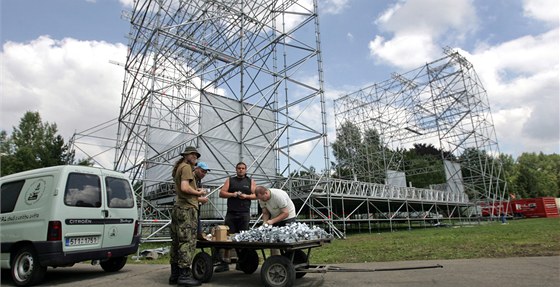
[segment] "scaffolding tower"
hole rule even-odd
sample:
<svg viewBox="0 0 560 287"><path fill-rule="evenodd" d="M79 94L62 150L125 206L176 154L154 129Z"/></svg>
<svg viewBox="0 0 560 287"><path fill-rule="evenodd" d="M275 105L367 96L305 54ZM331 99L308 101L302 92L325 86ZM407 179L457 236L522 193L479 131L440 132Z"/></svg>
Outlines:
<svg viewBox="0 0 560 287"><path fill-rule="evenodd" d="M438 168L444 170L446 182L433 182L429 189L441 190L447 193L456 195L466 194L472 203L485 202L507 201L505 180L487 95L472 65L459 53L450 49L445 49L446 56L404 74L393 73L390 79L364 88L335 100L335 121L337 133L353 125L359 130L356 136L348 136L339 140L344 148L361 146L363 152L358 152L340 165L337 173L343 178L404 187L410 186L405 177L417 174L429 173ZM403 157L403 152L415 143L426 143L439 148L440 152L441 166L415 167ZM341 149L332 151L336 154L347 152Z"/></svg>
<svg viewBox="0 0 560 287"><path fill-rule="evenodd" d="M159 240L161 231L166 231L175 192L171 176L172 167L187 146L196 146L211 170L203 180L203 186L211 190L210 201L201 208L203 221L222 220L225 216L226 200L219 198L217 192L227 177L235 175L235 165L242 160L248 165L248 173L258 184L285 189L296 205L298 220L322 226L335 236L344 237L347 229L365 225L370 230L404 224L409 226L474 215L478 211L473 208L478 201L494 202L506 199L506 188L487 96L471 64L457 52L447 49L447 56L404 74L393 73L390 79L343 96L334 101L336 133L350 123L360 128L357 135L337 139L351 156L337 162L336 179L331 176L327 135L317 1L308 2L283 0L215 0L211 1L139 0L126 16L131 25L120 109L113 169L130 174L138 194L144 240ZM401 152L415 143L430 143L441 149L441 166L424 166L420 168L407 162ZM423 188L407 185L406 176L432 172L440 168L445 170L445 180ZM87 134L76 134L71 143L86 143ZM95 132L108 127L108 121L85 132ZM103 144L93 153L104 154L110 144ZM252 203L253 222L258 220L257 204ZM335 156L343 151L333 150Z"/></svg>
<svg viewBox="0 0 560 287"><path fill-rule="evenodd" d="M279 187L291 194L296 187L301 189L300 178L328 176L329 166L317 1L305 2L309 7L296 0L236 0L202 1L161 0L157 1L134 1L134 6L128 15L131 26L119 118L114 168L130 174L133 180L139 187L143 222L169 219L168 208L173 197L172 166L186 146L196 146L202 155L199 160L207 163L211 169L202 183L211 190L210 204L205 205L208 216L214 218L223 218L223 203L216 193L227 177L235 174L235 165L242 161L248 165L248 174L259 184L271 187ZM313 192L313 186L306 186L308 194Z"/></svg>

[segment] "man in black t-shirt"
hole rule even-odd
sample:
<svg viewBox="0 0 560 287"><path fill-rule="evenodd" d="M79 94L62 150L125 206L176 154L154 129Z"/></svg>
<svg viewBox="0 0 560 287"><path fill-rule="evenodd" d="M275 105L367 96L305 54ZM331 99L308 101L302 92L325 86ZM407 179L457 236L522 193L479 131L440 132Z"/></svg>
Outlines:
<svg viewBox="0 0 560 287"><path fill-rule="evenodd" d="M247 176L247 165L243 162L239 162L236 166L236 176L227 178L219 193L220 198L227 198L227 211L225 220L225 224L229 227L229 233L232 234L241 232L241 231L249 229L251 200L256 200L255 192L256 184L254 180ZM224 261L221 265L216 268L215 272L223 272L229 270L228 264ZM229 251L225 249L224 258L227 262L229 258Z"/></svg>

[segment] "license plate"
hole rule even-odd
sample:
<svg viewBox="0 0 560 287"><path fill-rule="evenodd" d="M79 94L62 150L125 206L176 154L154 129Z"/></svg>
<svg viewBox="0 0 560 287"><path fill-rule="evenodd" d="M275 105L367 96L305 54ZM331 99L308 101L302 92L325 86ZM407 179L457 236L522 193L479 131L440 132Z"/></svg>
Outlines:
<svg viewBox="0 0 560 287"><path fill-rule="evenodd" d="M99 237L97 236L89 236L85 237L74 237L66 238L66 246L70 246L89 245L98 244L99 242Z"/></svg>

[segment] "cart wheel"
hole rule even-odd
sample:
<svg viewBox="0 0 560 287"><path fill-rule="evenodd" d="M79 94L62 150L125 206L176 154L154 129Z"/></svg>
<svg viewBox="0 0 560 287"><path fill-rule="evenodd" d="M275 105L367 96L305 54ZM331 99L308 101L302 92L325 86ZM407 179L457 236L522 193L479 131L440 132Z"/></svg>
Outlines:
<svg viewBox="0 0 560 287"><path fill-rule="evenodd" d="M265 286L270 287L290 287L294 285L295 279L295 270L293 265L287 257L280 255L273 255L265 260L261 269L261 279Z"/></svg>
<svg viewBox="0 0 560 287"><path fill-rule="evenodd" d="M246 274L251 274L255 272L258 268L259 264L259 259L258 254L255 250L251 249L242 249L240 253L239 258L238 265L242 271Z"/></svg>
<svg viewBox="0 0 560 287"><path fill-rule="evenodd" d="M294 253L293 262L294 265L298 265L304 263L308 263L308 260L307 255L303 250L298 249L291 251L284 254L290 261L291 260L292 252ZM296 271L295 277L298 279L303 277L308 273L297 270L302 268L297 268Z"/></svg>
<svg viewBox="0 0 560 287"><path fill-rule="evenodd" d="M11 273L14 283L18 286L27 286L32 285L38 283L43 280L44 277L47 270L47 266L41 266L39 262L37 254L34 248L29 246L25 246L18 250L12 260Z"/></svg>
<svg viewBox="0 0 560 287"><path fill-rule="evenodd" d="M204 283L209 282L213 274L213 262L212 258L208 253L204 252L200 252L194 256L192 267L192 273L194 278Z"/></svg>

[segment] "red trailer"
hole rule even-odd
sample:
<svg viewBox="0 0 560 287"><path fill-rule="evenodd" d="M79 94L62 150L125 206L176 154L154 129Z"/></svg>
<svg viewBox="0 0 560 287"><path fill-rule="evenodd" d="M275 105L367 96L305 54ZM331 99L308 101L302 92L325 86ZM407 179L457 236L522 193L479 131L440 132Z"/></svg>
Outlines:
<svg viewBox="0 0 560 287"><path fill-rule="evenodd" d="M513 200L511 203L513 210L514 215L530 218L543 217L560 217L557 207L555 197L541 197L537 198L523 199Z"/></svg>
<svg viewBox="0 0 560 287"><path fill-rule="evenodd" d="M509 201L498 201L493 203L481 203L479 204L482 216L501 216L502 213L508 216L532 218L545 217L560 217L556 203L555 197L539 197L541 198L518 199Z"/></svg>

